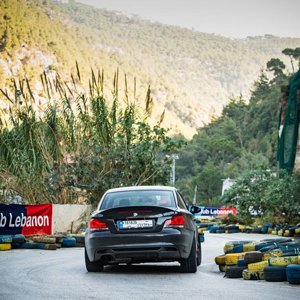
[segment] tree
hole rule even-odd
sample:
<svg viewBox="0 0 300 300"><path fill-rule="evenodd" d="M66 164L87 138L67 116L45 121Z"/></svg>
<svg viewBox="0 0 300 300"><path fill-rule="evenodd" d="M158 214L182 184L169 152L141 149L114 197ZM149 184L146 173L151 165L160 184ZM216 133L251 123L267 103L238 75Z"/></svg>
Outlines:
<svg viewBox="0 0 300 300"><path fill-rule="evenodd" d="M273 72L274 72L274 81L277 83L281 83L285 78L285 76L283 70L285 69L285 65L280 59L276 58L277 59L273 58L271 60L267 62L267 70Z"/></svg>
<svg viewBox="0 0 300 300"><path fill-rule="evenodd" d="M222 175L219 167L214 165L212 161L210 159L202 168L200 172L198 174L193 181L194 185L198 187L198 194L200 198L198 202L212 205L214 202L212 201L221 195L222 187Z"/></svg>
<svg viewBox="0 0 300 300"><path fill-rule="evenodd" d="M290 48L286 48L281 52L285 55L289 56L293 72L294 74L295 70L294 68L293 59L295 54L295 50Z"/></svg>
<svg viewBox="0 0 300 300"><path fill-rule="evenodd" d="M298 47L294 49L294 56L293 54L294 59L298 61L298 67L300 67L300 47Z"/></svg>
<svg viewBox="0 0 300 300"><path fill-rule="evenodd" d="M251 99L258 99L268 91L270 86L269 84L269 80L263 69L261 69L259 77L254 83L253 89L251 91Z"/></svg>
<svg viewBox="0 0 300 300"><path fill-rule="evenodd" d="M289 175L285 173L278 177L268 170L266 171L256 171L250 172L236 180L235 184L228 190L225 193L221 200L227 205L235 205L238 209L238 214L243 217L261 217L266 222L285 223L290 224L299 222L300 218L300 179L298 174Z"/></svg>
<svg viewBox="0 0 300 300"><path fill-rule="evenodd" d="M222 202L227 205L235 205L238 209L238 213L242 216L248 217L255 216L259 216L263 215L268 208L266 202L262 201L265 190L271 175L269 171L265 172L263 171L259 172L255 171L251 171L245 175L238 178L232 187L224 193L224 195L221 199Z"/></svg>

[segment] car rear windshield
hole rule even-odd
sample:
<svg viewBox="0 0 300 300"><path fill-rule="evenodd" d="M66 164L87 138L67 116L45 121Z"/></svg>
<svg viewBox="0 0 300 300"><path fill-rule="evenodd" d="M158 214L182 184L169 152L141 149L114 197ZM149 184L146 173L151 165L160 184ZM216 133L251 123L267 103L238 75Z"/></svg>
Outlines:
<svg viewBox="0 0 300 300"><path fill-rule="evenodd" d="M119 207L130 206L156 206L174 208L176 207L174 196L172 191L156 190L142 190L137 191L131 191L113 192L106 194L100 206L100 210Z"/></svg>

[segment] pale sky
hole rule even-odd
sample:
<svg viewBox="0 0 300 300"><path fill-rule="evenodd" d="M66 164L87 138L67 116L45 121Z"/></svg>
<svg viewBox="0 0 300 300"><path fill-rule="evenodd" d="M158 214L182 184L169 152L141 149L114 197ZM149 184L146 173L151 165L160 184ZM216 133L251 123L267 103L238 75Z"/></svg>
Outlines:
<svg viewBox="0 0 300 300"><path fill-rule="evenodd" d="M252 36L270 34L282 37L300 37L300 0L75 0L78 2L93 5L97 7L120 11L127 14L135 14L144 19L165 24L175 25L191 29L192 28L200 32L213 33L227 37L244 38L248 36Z"/></svg>

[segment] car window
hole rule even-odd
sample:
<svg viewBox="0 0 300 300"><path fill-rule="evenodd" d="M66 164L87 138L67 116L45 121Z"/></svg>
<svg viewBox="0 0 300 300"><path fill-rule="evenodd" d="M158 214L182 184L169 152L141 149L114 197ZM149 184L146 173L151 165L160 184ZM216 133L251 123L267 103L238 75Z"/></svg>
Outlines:
<svg viewBox="0 0 300 300"><path fill-rule="evenodd" d="M187 209L187 207L181 195L177 192L176 192L178 204L179 207L183 209Z"/></svg>
<svg viewBox="0 0 300 300"><path fill-rule="evenodd" d="M176 207L174 196L172 191L156 190L140 190L136 191L131 191L113 192L106 194L104 198L100 204L100 209L106 209L127 206L155 206L168 207L172 208Z"/></svg>

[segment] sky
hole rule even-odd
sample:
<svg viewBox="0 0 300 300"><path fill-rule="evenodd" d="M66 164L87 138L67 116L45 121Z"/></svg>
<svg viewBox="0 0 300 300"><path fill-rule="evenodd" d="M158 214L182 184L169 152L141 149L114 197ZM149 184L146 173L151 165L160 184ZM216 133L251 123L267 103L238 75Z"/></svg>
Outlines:
<svg viewBox="0 0 300 300"><path fill-rule="evenodd" d="M236 38L245 38L248 36L253 36L269 34L281 37L300 37L300 0L75 0L78 2L93 5L97 7L120 11L128 15L134 14L153 22L159 22L165 24L180 26L206 33L213 33L227 37Z"/></svg>

